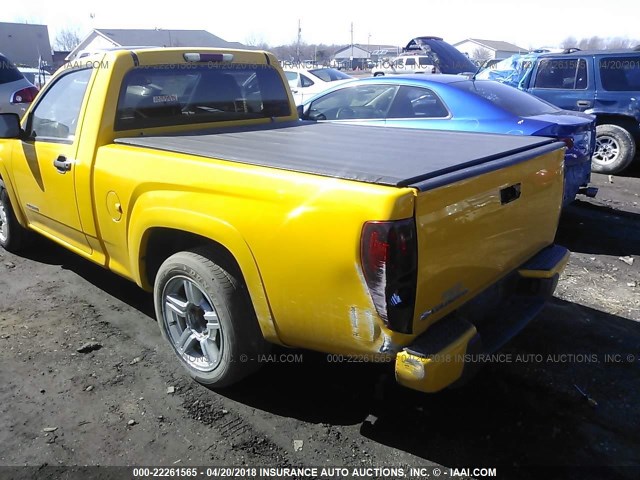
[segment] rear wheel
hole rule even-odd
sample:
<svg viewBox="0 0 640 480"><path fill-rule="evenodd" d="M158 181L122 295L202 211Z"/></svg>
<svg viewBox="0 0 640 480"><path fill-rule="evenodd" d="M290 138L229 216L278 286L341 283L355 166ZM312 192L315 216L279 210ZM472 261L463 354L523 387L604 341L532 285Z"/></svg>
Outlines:
<svg viewBox="0 0 640 480"><path fill-rule="evenodd" d="M375 72L373 76L376 77L380 76L384 76L384 73L378 72L376 74Z"/></svg>
<svg viewBox="0 0 640 480"><path fill-rule="evenodd" d="M169 257L161 266L156 277L154 288L154 296L156 315L163 336L169 343L185 369L196 381L211 387L223 387L235 383L258 368L258 355L267 351L267 344L262 337L248 293L242 281L213 261L205 249L199 250L180 252Z"/></svg>
<svg viewBox="0 0 640 480"><path fill-rule="evenodd" d="M27 241L28 231L19 224L9 198L4 182L0 179L0 245L6 250L12 252L18 252L26 247Z"/></svg>
<svg viewBox="0 0 640 480"><path fill-rule="evenodd" d="M636 151L634 140L631 134L625 129L617 125L607 124L597 126L596 133L596 146L594 154L592 158L592 171L600 173L612 174L621 172L631 163L635 155Z"/></svg>

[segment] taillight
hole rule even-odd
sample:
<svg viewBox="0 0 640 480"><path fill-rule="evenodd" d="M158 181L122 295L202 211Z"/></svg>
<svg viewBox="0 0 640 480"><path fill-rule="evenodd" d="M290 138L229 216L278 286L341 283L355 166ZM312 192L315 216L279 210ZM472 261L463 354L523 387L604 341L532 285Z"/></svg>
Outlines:
<svg viewBox="0 0 640 480"><path fill-rule="evenodd" d="M31 103L35 98L38 92L38 88L31 86L20 90L14 93L11 98L10 102L14 104L25 103Z"/></svg>
<svg viewBox="0 0 640 480"><path fill-rule="evenodd" d="M572 149L574 146L574 142L573 138L569 137L563 137L565 138L560 138L560 141L564 142L568 150Z"/></svg>
<svg viewBox="0 0 640 480"><path fill-rule="evenodd" d="M378 313L388 327L392 330L403 333L411 333L412 329L415 301L417 277L417 240L415 223L413 219L379 222L374 221L366 222L363 228L361 240L361 261L366 282Z"/></svg>
<svg viewBox="0 0 640 480"><path fill-rule="evenodd" d="M194 53L184 53L183 58L188 62L197 62L202 63L206 62L211 63L221 63L223 62L228 63L233 61L234 55L229 53L222 54L220 53Z"/></svg>

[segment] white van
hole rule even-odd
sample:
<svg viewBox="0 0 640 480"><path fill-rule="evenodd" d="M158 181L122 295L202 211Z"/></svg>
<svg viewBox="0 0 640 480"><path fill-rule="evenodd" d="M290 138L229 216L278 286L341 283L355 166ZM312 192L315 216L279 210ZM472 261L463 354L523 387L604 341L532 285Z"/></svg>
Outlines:
<svg viewBox="0 0 640 480"><path fill-rule="evenodd" d="M372 76L378 76L400 74L429 74L440 73L434 62L433 57L426 55L404 55L387 60L379 60L373 69L372 67Z"/></svg>

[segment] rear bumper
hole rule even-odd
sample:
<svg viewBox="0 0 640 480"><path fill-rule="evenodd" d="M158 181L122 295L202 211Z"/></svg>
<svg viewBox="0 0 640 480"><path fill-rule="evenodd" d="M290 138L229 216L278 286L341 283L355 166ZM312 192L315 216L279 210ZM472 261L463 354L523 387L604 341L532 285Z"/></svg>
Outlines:
<svg viewBox="0 0 640 480"><path fill-rule="evenodd" d="M589 157L578 163L567 164L565 161L563 207L569 204L575 200L577 194L585 192L584 187L586 187L590 181L591 177L591 158Z"/></svg>
<svg viewBox="0 0 640 480"><path fill-rule="evenodd" d="M457 382L462 382L477 369L478 363L472 362L475 355L491 353L500 348L520 331L538 314L554 291L560 274L568 261L569 251L563 247L553 245L541 251L529 261L456 311L434 324L410 345L397 354L395 365L396 380L406 387L425 392L435 392Z"/></svg>

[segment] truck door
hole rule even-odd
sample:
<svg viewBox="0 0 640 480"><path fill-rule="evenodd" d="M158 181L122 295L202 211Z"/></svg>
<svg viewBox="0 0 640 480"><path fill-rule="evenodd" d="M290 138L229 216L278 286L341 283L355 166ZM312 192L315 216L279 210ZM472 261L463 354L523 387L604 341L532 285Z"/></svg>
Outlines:
<svg viewBox="0 0 640 480"><path fill-rule="evenodd" d="M34 228L84 252L91 253L88 242L82 230L77 204L75 184L75 157L78 146L82 107L92 71L91 69L69 71L56 79L41 96L23 124L26 131L26 138L13 150L12 163L18 197L29 222Z"/></svg>
<svg viewBox="0 0 640 480"><path fill-rule="evenodd" d="M595 91L593 67L590 58L571 57L573 58L552 58L540 60L537 67L532 76L529 92L563 109L577 111L583 111L593 108Z"/></svg>

